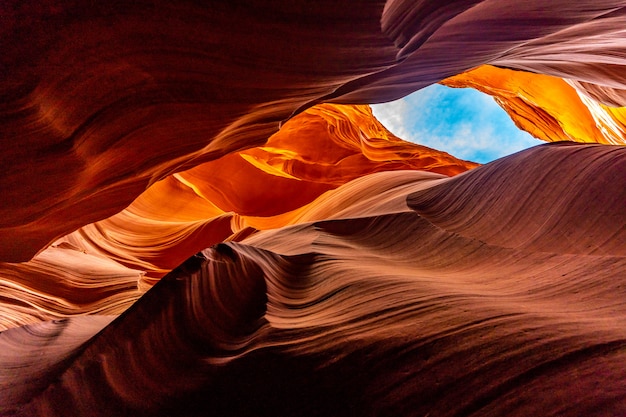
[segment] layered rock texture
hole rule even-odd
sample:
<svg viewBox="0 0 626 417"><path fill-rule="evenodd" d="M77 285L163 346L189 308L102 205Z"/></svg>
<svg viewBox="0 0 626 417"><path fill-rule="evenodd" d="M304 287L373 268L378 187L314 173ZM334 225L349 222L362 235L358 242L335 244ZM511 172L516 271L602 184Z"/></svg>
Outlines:
<svg viewBox="0 0 626 417"><path fill-rule="evenodd" d="M590 92L584 89L578 82L545 75L501 68L485 65L464 73L443 80L442 84L452 87L472 87L492 96L509 115L519 128L527 131L537 138L547 141L570 141L626 145L626 108L607 105L597 101L589 96Z"/></svg>
<svg viewBox="0 0 626 417"><path fill-rule="evenodd" d="M101 2L68 2L7 1L0 4L0 135L3 145L0 168L0 414L17 416L208 415L361 416L601 416L626 414L626 147L626 6L617 1L569 1L335 2ZM453 87L472 87L494 96L519 127L549 142L482 166L397 138L374 118L367 104L393 100L438 81Z"/></svg>

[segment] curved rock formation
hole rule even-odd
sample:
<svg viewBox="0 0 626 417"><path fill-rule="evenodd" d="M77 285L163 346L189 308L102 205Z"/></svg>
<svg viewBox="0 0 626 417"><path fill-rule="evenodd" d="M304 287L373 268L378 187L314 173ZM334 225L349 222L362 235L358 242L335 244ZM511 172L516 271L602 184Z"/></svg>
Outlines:
<svg viewBox="0 0 626 417"><path fill-rule="evenodd" d="M1 161L0 192L5 202L0 213L0 259L12 262L25 261L56 239L83 226L120 212L151 184L171 174L242 149L262 145L284 120L316 103L327 101L346 103L380 102L398 98L422 87L486 63L554 75L609 88L623 88L625 48L621 29L626 21L626 11L621 1L585 2L555 1L546 6L544 2L456 1L438 5L401 0L354 5L349 2L319 1L313 5L296 2L263 2L247 4L216 2L191 3L103 4L87 8L76 0L65 0L57 4L10 1L3 6L1 81L0 137L6 138Z"/></svg>
<svg viewBox="0 0 626 417"><path fill-rule="evenodd" d="M452 87L471 87L493 96L498 104L506 111L519 128L527 131L537 138L548 141L570 141L626 145L626 107L611 107L604 105L589 97L580 82L539 74L501 68L486 65L446 79L440 83Z"/></svg>
<svg viewBox="0 0 626 417"><path fill-rule="evenodd" d="M626 375L626 306L623 301L626 271L626 214L623 209L626 150L620 147L556 144L533 148L456 177L413 181L415 190L397 188L394 195L408 197L409 207L393 212L383 198L360 217L350 216L257 233L239 243L220 244L199 254L168 275L120 317L95 336L82 329L83 344L76 347L77 329L101 328L102 323L75 318L65 324L4 332L2 340L20 341L29 361L4 371L3 379L16 381L3 389L3 397L12 399L13 406L2 410L17 415L104 415L202 415L210 411L222 415L444 415L618 415L626 411L626 393L622 383ZM546 192L545 173L526 162L557 170L553 185L559 187L561 177L570 181L563 189ZM45 368L32 356L44 342L55 360ZM527 197L522 207L529 217L515 215L507 204L520 199L520 193ZM609 183L620 191L612 198L596 201ZM576 160L592 161L582 176L576 169ZM603 209L577 210L591 201ZM402 177L405 171L370 175ZM467 211L483 215L470 222ZM602 248L590 247L589 240L603 243ZM479 184L488 184L478 193L471 191ZM506 229L514 239L500 239ZM580 236L563 234L578 229ZM36 383L27 381L36 373ZM502 188L489 186L491 180Z"/></svg>
<svg viewBox="0 0 626 417"><path fill-rule="evenodd" d="M328 1L94 3L88 7L76 0L37 3L9 0L0 4L0 135L2 139L0 196L0 414L11 416L208 415L388 416L585 416L626 414L626 251L626 148L618 145L551 143L480 166L396 138L374 120L366 104L393 100L434 82L473 86L495 95L521 126L545 139L623 144L624 111L623 106L626 8L621 1L539 1L461 0L442 3L399 0L360 3Z"/></svg>
<svg viewBox="0 0 626 417"><path fill-rule="evenodd" d="M131 267L148 271L149 275L159 277L177 266L193 253L224 240L245 223L253 224L257 228L278 228L291 223L294 210L302 210L321 195L356 178L379 171L402 170L421 170L451 175L473 168L478 164L459 160L445 153L397 139L374 118L368 106L319 105L307 110L289 121L261 147L241 151L170 176L152 186L122 212L108 219L86 226L61 239L90 253L99 253ZM254 221L260 217L272 219Z"/></svg>
<svg viewBox="0 0 626 417"><path fill-rule="evenodd" d="M85 314L120 314L133 304L142 294L137 284L142 281L146 272L125 267L108 258L86 253L68 244L64 244L47 248L29 262L18 264L0 263L0 310L1 314L0 331L30 323Z"/></svg>
<svg viewBox="0 0 626 417"><path fill-rule="evenodd" d="M453 175L477 166L439 151L404 141L394 136L375 119L369 107L324 104L313 107L293 118L263 146L231 154L218 160L204 163L190 170L174 174L154 184L123 211L107 219L88 225L60 239L29 262L18 264L0 264L0 269L5 297L0 303L5 314L0 320L0 328L8 328L41 320L64 318L87 313L120 313L163 276L196 252L227 239L239 239L257 230L278 228L295 223L332 217L361 199L361 210L368 199L381 199L388 190L404 186L417 178L432 178L424 173L409 172L404 179L385 180L382 176L348 185L352 180L380 171L417 170ZM84 290L72 292L74 286ZM67 285L58 286L58 280Z"/></svg>

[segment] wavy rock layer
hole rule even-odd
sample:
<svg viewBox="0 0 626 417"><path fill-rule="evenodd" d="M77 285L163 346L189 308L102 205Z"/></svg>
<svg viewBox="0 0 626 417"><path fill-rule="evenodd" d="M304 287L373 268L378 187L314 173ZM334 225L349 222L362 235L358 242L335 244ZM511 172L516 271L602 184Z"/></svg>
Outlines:
<svg viewBox="0 0 626 417"><path fill-rule="evenodd" d="M381 171L413 170L402 183L414 180L416 170L440 173L433 177L456 174L477 166L439 151L404 141L394 136L375 119L369 106L317 105L292 118L263 146L231 154L220 159L202 164L190 170L171 175L153 185L121 212L105 220L88 225L60 239L29 262L18 264L0 263L2 289L0 330L29 323L90 313L120 313L160 278L196 252L227 239L238 239L257 230L277 228L304 221L328 218L345 205L341 197L350 194L353 199L384 198L383 194L389 186L388 181L357 183L337 193L332 190L357 178ZM334 201L335 207L318 201ZM373 191L382 193L373 198Z"/></svg>
<svg viewBox="0 0 626 417"><path fill-rule="evenodd" d="M373 120L367 107L337 105L388 101L463 72L456 81L493 93L523 127L543 138L622 143L624 120L624 106L626 8L622 1L470 1L304 2L98 2L87 7L79 0L39 3L9 0L0 3L0 136L4 142L0 160L0 313L0 395L0 414L9 416L216 415L380 416L561 416L626 415L626 176L625 147L555 143L528 150L479 167L433 150L402 142ZM569 112L550 99L568 100Z"/></svg>
<svg viewBox="0 0 626 417"><path fill-rule="evenodd" d="M626 84L624 31L626 10L621 0L574 2L568 0L515 2L484 0L416 3L408 0L358 3L329 1L305 2L281 1L251 3L211 1L202 3L165 1L125 4L103 2L88 8L79 0L64 0L54 4L11 1L2 3L0 106L0 136L4 139L1 159L0 192L4 199L0 214L0 259L9 262L27 261L55 240L87 224L110 217L124 209L151 184L168 176L243 149L262 146L286 119L319 102L370 103L396 99L425 86L486 63L567 78L582 85L593 96L618 101Z"/></svg>
<svg viewBox="0 0 626 417"><path fill-rule="evenodd" d="M192 254L221 241L248 225L258 229L279 228L294 222L297 213L317 204L314 200L321 195L362 176L381 171L416 170L452 175L474 168L477 164L460 160L442 152L404 141L394 136L374 118L369 106L349 106L325 104L316 106L291 119L264 146L237 152L168 177L152 186L122 212L108 219L84 227L57 242L67 242L85 251L112 258L130 267L147 271L150 277L159 277L177 266Z"/></svg>
<svg viewBox="0 0 626 417"><path fill-rule="evenodd" d="M68 244L62 244L57 246L48 248L29 262L18 264L0 263L0 310L1 314L0 330L16 327L24 324L85 314L120 314L129 307L142 295L143 291L139 291L137 283L142 281L145 272L128 268L105 257L88 254Z"/></svg>
<svg viewBox="0 0 626 417"><path fill-rule="evenodd" d="M493 96L498 104L507 112L518 127L527 131L537 138L548 141L569 141L626 145L626 107L610 107L590 98L579 82L544 75L495 67L486 65L444 80L442 84L452 87L471 87Z"/></svg>
<svg viewBox="0 0 626 417"><path fill-rule="evenodd" d="M415 179L412 188L398 187L393 194L410 202L393 212L384 198L369 205L369 211L356 210L347 218L312 222L255 234L238 243L220 244L194 257L167 276L120 317L95 336L90 335L105 324L89 317L3 332L0 341L10 349L18 342L28 360L15 363L15 356L1 355L3 379L14 383L2 389L3 398L11 398L11 406L3 405L4 414L87 415L202 415L208 412L224 415L437 415L441 416L490 415L620 415L626 411L626 303L626 254L626 219L623 169L626 162L626 151L620 147L553 144L534 148L452 178ZM534 222L512 214L508 202L522 199L524 211ZM545 183L547 173L538 168L545 165L560 174L552 185ZM44 367L35 354L42 347L54 353ZM596 202L610 183L618 193ZM404 177L406 172L387 172L368 176ZM576 170L578 160L589 161L584 172ZM500 230L509 230L514 239L502 240ZM489 185L476 191L475 186L497 181L501 188ZM576 207L596 203L588 212ZM468 212L482 214L469 222ZM565 235L570 230L581 230L579 235ZM551 186L562 187L554 192L545 192Z"/></svg>

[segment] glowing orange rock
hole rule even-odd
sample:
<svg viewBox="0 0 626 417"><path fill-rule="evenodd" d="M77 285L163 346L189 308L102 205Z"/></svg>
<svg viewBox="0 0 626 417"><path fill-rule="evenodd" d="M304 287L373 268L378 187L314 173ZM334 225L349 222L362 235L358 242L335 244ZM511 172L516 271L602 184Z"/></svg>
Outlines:
<svg viewBox="0 0 626 417"><path fill-rule="evenodd" d="M401 184L408 173L414 185L388 190L405 205L391 209L383 197L366 205L354 197L351 215L261 232L240 241L218 244L190 258L161 281L109 325L105 317L78 317L7 330L0 338L0 411L7 415L86 416L136 415L153 416L218 414L227 417L247 415L350 416L426 416L434 410L445 416L599 415L623 415L626 408L626 318L625 185L626 148L618 146L560 143L534 147L455 177L415 171L380 172L348 183L359 197L367 195L367 188L382 182ZM541 167L559 172L550 183ZM335 201L324 201L331 212Z"/></svg>
<svg viewBox="0 0 626 417"><path fill-rule="evenodd" d="M60 240L91 253L99 253L131 267L149 272L143 283L155 283L149 277L160 277L199 250L224 240L242 227L275 228L291 224L301 215L295 212L310 210L308 205L324 193L365 175L382 171L417 170L453 175L478 166L474 163L460 160L446 153L404 141L394 136L375 119L369 107L324 104L308 109L285 123L279 132L270 137L265 146L234 153L183 172L172 175L149 188L121 213L94 224L85 226Z"/></svg>
<svg viewBox="0 0 626 417"><path fill-rule="evenodd" d="M620 138L624 113L584 99L589 96L604 104L624 105L626 81L626 11L623 0L483 1L416 2L412 0L378 2L298 1L241 2L101 2L8 0L0 3L0 136L3 147L0 159L0 281L2 328L68 316L3 332L0 336L0 414L19 416L201 415L396 416L425 415L626 415L626 291L625 147L551 143L453 177L468 166L445 155L396 140L368 118L367 107L312 106L325 102L352 104L388 101L486 63L569 79L584 105L562 119L546 96L533 103L514 102L520 90L511 85L511 109L529 117L548 138ZM222 241L185 262L137 300L150 283L198 249ZM546 84L562 100L574 91Z"/></svg>
<svg viewBox="0 0 626 417"><path fill-rule="evenodd" d="M237 2L179 3L158 0L149 8L142 3L119 5L102 2L89 8L69 0L54 5L13 2L1 6L0 49L0 98L0 136L3 141L0 182L0 260L25 262L56 239L84 225L110 217L125 208L151 184L170 175L241 150L262 145L286 119L318 103L374 103L400 98L418 89L486 63L563 77L577 82L579 88L606 103L621 103L626 82L626 48L621 30L626 24L621 0L571 2L561 1L538 7L534 2L458 1L433 4L402 0L358 4L321 0L312 4L301 2L265 2L244 7Z"/></svg>
<svg viewBox="0 0 626 417"><path fill-rule="evenodd" d="M445 79L440 83L452 87L471 87L493 96L499 105L504 108L518 127L527 131L537 138L549 141L560 141L593 142L609 144L626 144L626 107L609 107L597 102L578 91L563 79L551 76L484 65L470 71Z"/></svg>
<svg viewBox="0 0 626 417"><path fill-rule="evenodd" d="M196 191L224 211L232 211L242 215L261 216L275 215L301 207L322 193L363 175L386 170L417 169L449 175L454 175L478 165L460 160L443 152L404 141L394 136L374 118L369 106L347 106L323 104L307 110L291 119L261 147L254 148L230 155L175 175L183 181L192 184Z"/></svg>

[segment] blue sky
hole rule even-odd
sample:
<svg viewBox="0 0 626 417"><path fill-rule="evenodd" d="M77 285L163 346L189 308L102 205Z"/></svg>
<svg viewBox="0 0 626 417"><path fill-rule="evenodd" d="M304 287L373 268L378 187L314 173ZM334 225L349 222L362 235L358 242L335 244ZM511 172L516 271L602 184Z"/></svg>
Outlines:
<svg viewBox="0 0 626 417"><path fill-rule="evenodd" d="M372 105L375 116L391 131L397 136L403 139L447 152L459 158L481 163L486 163L501 157L544 142L534 138L526 132L517 128L506 113L495 101L492 97L470 88L450 88L438 84L434 84L399 100L384 104Z"/></svg>

